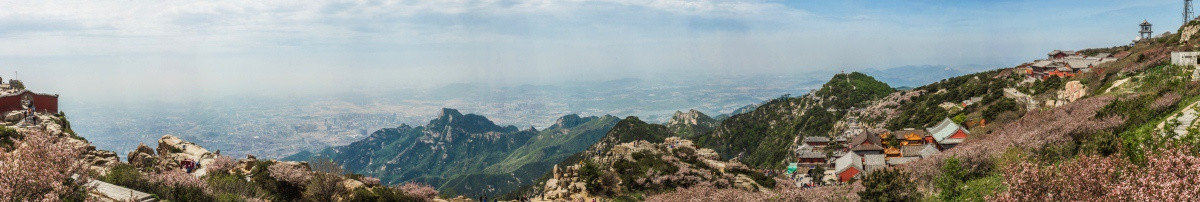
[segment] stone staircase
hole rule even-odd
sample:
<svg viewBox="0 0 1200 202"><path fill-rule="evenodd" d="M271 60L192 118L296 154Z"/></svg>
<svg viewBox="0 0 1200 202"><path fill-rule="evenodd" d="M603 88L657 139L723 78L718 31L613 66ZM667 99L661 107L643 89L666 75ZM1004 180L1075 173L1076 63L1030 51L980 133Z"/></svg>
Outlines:
<svg viewBox="0 0 1200 202"><path fill-rule="evenodd" d="M91 180L85 185L90 188L93 188L90 195L103 201L116 201L125 202L129 201L146 202L153 202L158 200L153 198L151 194L146 193L134 190L108 183L97 180Z"/></svg>

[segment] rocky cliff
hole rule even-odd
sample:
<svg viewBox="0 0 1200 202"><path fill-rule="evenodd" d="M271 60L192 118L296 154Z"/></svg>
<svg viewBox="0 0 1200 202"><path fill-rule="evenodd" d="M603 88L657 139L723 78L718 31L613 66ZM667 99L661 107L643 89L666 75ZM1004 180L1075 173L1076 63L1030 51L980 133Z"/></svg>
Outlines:
<svg viewBox="0 0 1200 202"><path fill-rule="evenodd" d="M555 166L549 179L544 184L537 198L542 200L561 201L573 201L626 196L637 193L653 193L658 191L696 186L707 186L757 191L766 187L774 187L774 181L758 174L746 166L736 161L722 161L714 150L695 147L690 140L670 136L659 143L638 140L614 145L610 150L575 164L563 167ZM769 183L765 185L758 182Z"/></svg>
<svg viewBox="0 0 1200 202"><path fill-rule="evenodd" d="M706 134L714 129L717 125L718 121L694 109L693 109L686 112L676 111L671 118L664 124L677 135L686 138L692 138L696 136Z"/></svg>

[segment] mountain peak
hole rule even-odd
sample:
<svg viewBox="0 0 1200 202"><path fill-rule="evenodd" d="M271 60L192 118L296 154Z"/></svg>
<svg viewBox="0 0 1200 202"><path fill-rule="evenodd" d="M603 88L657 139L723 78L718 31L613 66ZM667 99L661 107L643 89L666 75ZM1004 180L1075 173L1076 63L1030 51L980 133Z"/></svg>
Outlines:
<svg viewBox="0 0 1200 202"><path fill-rule="evenodd" d="M480 133L490 131L503 131L506 129L498 125L486 118L486 117L474 114L468 114L464 115L455 109L443 108L438 117L430 121L427 127L435 131L440 131L449 128L456 128L468 133ZM517 130L514 126L513 131Z"/></svg>
<svg viewBox="0 0 1200 202"><path fill-rule="evenodd" d="M438 114L439 119L452 119L456 117L462 117L463 115L458 110L450 108L442 108L442 111Z"/></svg>
<svg viewBox="0 0 1200 202"><path fill-rule="evenodd" d="M560 117L553 126L550 127L554 128L568 128L573 127L586 122L583 118L576 114L571 114Z"/></svg>
<svg viewBox="0 0 1200 202"><path fill-rule="evenodd" d="M703 124L714 123L715 120L701 112L694 109L692 109L687 112L676 111L673 115L673 117L668 121L667 125L677 125L681 124L688 125L699 125Z"/></svg>
<svg viewBox="0 0 1200 202"><path fill-rule="evenodd" d="M676 135L683 137L692 137L706 133L707 133L717 126L718 121L695 109L691 109L686 112L676 111L673 116L665 125Z"/></svg>

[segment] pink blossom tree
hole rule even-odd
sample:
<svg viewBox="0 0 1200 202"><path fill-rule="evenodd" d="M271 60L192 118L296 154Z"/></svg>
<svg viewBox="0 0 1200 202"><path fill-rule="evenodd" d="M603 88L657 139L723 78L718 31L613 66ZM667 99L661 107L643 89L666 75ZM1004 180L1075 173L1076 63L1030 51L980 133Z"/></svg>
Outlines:
<svg viewBox="0 0 1200 202"><path fill-rule="evenodd" d="M419 199L423 201L431 201L437 197L438 191L432 187L428 185L413 182L409 182L401 185L395 188L402 192L406 195L414 197Z"/></svg>
<svg viewBox="0 0 1200 202"><path fill-rule="evenodd" d="M270 176L276 179L287 182L299 185L302 185L308 181L312 176L310 172L306 169L300 166L284 164L282 163L276 163L268 166L268 172Z"/></svg>
<svg viewBox="0 0 1200 202"><path fill-rule="evenodd" d="M231 170L236 166L236 162L232 158L228 156L218 156L207 166L208 172L213 173L227 173Z"/></svg>
<svg viewBox="0 0 1200 202"><path fill-rule="evenodd" d="M204 189L207 191L207 183L203 180L184 172L183 170L176 169L172 169L156 173L147 175L146 179L151 182L173 187L188 187Z"/></svg>
<svg viewBox="0 0 1200 202"><path fill-rule="evenodd" d="M77 190L87 178L84 164L78 159L84 150L83 146L69 143L66 138L57 136L41 131L26 132L23 139L15 141L14 151L0 151L0 201L59 201L60 197L81 191ZM72 175L78 175L79 180L72 180Z"/></svg>

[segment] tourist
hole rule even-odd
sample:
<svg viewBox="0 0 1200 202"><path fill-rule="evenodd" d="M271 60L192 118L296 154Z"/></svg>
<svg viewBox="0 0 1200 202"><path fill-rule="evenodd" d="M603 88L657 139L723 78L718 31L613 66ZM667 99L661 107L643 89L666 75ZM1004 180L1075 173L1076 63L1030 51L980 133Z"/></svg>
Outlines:
<svg viewBox="0 0 1200 202"><path fill-rule="evenodd" d="M185 159L184 161L183 159L182 165L185 169L187 173L192 173L192 172L195 167L193 161L190 159Z"/></svg>

